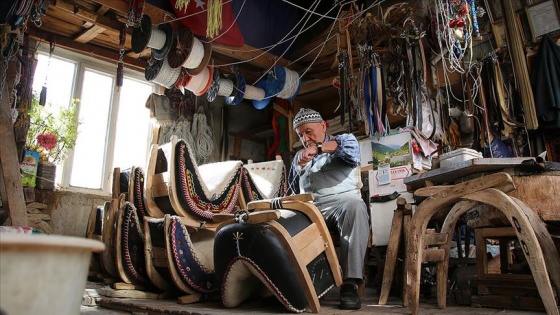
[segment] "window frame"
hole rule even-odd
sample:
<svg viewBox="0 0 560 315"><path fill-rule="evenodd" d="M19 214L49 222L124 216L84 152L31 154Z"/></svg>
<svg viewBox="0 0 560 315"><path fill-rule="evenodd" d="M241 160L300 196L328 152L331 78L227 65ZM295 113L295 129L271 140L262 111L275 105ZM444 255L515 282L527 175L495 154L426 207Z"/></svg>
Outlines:
<svg viewBox="0 0 560 315"><path fill-rule="evenodd" d="M113 86L109 111L108 129L106 131L105 148L101 188L97 189L71 186L70 181L74 156L73 150L70 151L65 161L61 164L62 168L60 176L56 183L61 190L89 194L100 195L104 196L111 195L112 184L114 147L116 142L117 132L118 115L120 103L120 90L115 86ZM82 94L82 89L85 71L91 71L110 76L116 81L117 64L65 49L61 47L56 47L52 54L52 58L56 58L69 62L74 63L76 67L72 80L71 99L79 98ZM145 80L144 73L124 67L124 76L126 79L138 81L152 86L152 92L156 92L160 89L158 85L152 82ZM39 43L36 50L36 54L41 54L49 56L49 47L48 43ZM146 139L146 145L149 151L149 139ZM78 103L78 115L82 105Z"/></svg>

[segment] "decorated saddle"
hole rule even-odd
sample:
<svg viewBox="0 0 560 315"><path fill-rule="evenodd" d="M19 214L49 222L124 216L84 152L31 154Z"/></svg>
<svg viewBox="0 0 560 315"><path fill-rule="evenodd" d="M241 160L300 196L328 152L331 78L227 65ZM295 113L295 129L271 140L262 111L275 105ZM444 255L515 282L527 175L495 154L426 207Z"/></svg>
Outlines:
<svg viewBox="0 0 560 315"><path fill-rule="evenodd" d="M205 164L198 166L189 144L185 141L173 136L171 142L163 146L162 150L164 151L170 164L169 197L174 210L180 216L185 217L185 224L195 227L205 225L212 230L212 224L215 214L231 214L234 210L238 200L240 191L240 182L243 168L241 161L228 161Z"/></svg>
<svg viewBox="0 0 560 315"><path fill-rule="evenodd" d="M284 196L287 190L285 165L282 160L275 160L266 162L252 163L243 165L243 171L241 183L243 202L243 207L246 207L246 203L257 200L270 199Z"/></svg>
<svg viewBox="0 0 560 315"><path fill-rule="evenodd" d="M115 241L116 264L119 276L124 282L132 284L140 284L147 285L151 284L146 270L145 253L145 241L143 227L140 223L136 207L131 202L125 201L125 194L120 194L118 201L118 205L119 211L118 215L117 230Z"/></svg>
<svg viewBox="0 0 560 315"><path fill-rule="evenodd" d="M330 234L318 209L309 201L313 198L307 194L248 203L248 211L255 211L236 216L236 222L221 225L216 234L214 246L214 260L216 276L221 283L221 297L223 305L231 308L237 306L250 297L262 296L264 292L268 292L276 297L290 312L302 312L307 308L316 313L320 311L319 298L335 285L339 286L342 282L340 269ZM266 210L267 216L257 217ZM276 215L272 219L268 216L271 212Z"/></svg>
<svg viewBox="0 0 560 315"><path fill-rule="evenodd" d="M213 250L214 238L215 233L207 229L189 229L183 222L184 218L177 216L165 215L165 234L169 268L172 279L177 288L186 293L205 295L217 291L216 280L214 270Z"/></svg>
<svg viewBox="0 0 560 315"><path fill-rule="evenodd" d="M144 181L145 181L143 168L139 167L132 167L130 171L130 176L128 184L128 201L132 203L136 209L138 217L139 222L143 225L144 217L148 216L144 199Z"/></svg>
<svg viewBox="0 0 560 315"><path fill-rule="evenodd" d="M162 290L167 291L175 289L171 276L169 268L167 251L166 247L165 226L165 218L154 218L146 217L144 220L145 244L145 255L147 274L153 285Z"/></svg>

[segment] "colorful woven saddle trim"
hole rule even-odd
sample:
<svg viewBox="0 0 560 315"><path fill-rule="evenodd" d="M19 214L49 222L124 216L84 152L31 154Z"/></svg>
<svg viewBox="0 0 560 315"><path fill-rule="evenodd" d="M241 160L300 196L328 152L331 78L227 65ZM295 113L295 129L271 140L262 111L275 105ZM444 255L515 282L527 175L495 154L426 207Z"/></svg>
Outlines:
<svg viewBox="0 0 560 315"><path fill-rule="evenodd" d="M177 190L181 206L188 211L202 218L211 220L216 213L232 213L235 208L239 195L242 170L242 162L238 161L230 161L206 164L199 167L196 162L189 146L185 141L179 140L177 144L174 162L175 170L179 172L176 177Z"/></svg>
<svg viewBox="0 0 560 315"><path fill-rule="evenodd" d="M129 193L131 196L130 200L134 205L137 210L139 221L143 223L144 217L148 215L144 201L144 180L145 182L144 171L139 167L133 167L131 171L131 175Z"/></svg>
<svg viewBox="0 0 560 315"><path fill-rule="evenodd" d="M130 282L141 284L148 284L149 282L146 270L144 247L144 236L138 217L137 211L133 204L129 202L125 202L122 211L122 227L121 239L117 241L121 242L121 257L122 263L126 277Z"/></svg>
<svg viewBox="0 0 560 315"><path fill-rule="evenodd" d="M172 263L184 284L196 292L205 294L213 292L217 290L216 281L213 265L213 257L204 262L200 251L205 250L213 251L213 238L207 239L204 244L199 244L191 239L187 229L178 216L171 216L169 234L168 240L171 244L173 260Z"/></svg>
<svg viewBox="0 0 560 315"><path fill-rule="evenodd" d="M247 164L243 166L242 187L242 192L246 202L265 199L270 199L284 196L287 189L286 173L283 161L279 160L271 161L257 163Z"/></svg>

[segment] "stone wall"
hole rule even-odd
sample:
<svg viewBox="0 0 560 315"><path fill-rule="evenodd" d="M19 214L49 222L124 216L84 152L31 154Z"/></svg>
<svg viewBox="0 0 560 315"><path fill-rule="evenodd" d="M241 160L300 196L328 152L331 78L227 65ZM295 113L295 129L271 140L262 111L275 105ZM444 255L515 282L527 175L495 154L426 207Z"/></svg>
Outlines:
<svg viewBox="0 0 560 315"><path fill-rule="evenodd" d="M97 206L102 205L107 201L111 200L111 196L105 196L67 191L61 191L57 190L53 191L35 189L35 200L48 206L43 212L51 215L51 220L49 223L53 230L53 234L81 237L85 237L88 220L93 205Z"/></svg>

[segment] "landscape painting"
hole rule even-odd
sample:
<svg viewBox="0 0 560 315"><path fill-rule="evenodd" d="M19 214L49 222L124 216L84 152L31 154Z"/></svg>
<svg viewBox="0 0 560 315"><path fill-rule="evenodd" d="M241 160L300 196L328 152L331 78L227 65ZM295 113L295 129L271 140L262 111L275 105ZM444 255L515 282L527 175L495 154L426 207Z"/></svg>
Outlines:
<svg viewBox="0 0 560 315"><path fill-rule="evenodd" d="M412 163L411 149L410 145L411 135L407 132L397 134L379 138L379 140L375 139L371 141L372 155L372 163L375 170L380 164L389 164L391 168Z"/></svg>

